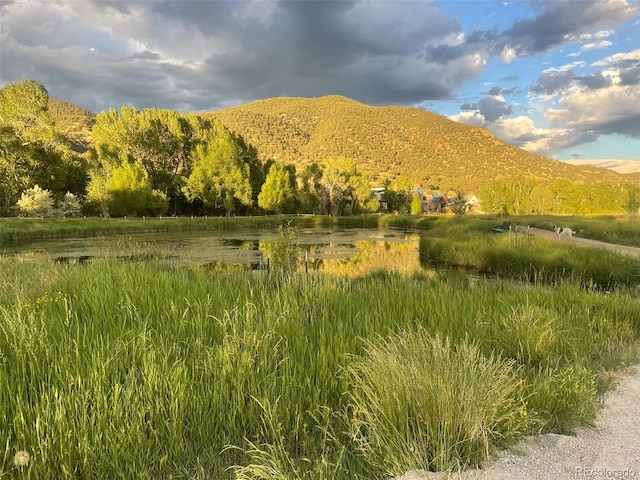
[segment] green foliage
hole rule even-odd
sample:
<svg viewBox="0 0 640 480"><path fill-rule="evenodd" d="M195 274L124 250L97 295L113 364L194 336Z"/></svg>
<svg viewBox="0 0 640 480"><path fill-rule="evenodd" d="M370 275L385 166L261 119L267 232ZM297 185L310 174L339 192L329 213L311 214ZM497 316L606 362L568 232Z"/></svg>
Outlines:
<svg viewBox="0 0 640 480"><path fill-rule="evenodd" d="M477 346L464 342L454 347L448 341L419 329L369 343L364 356L354 361L347 370L353 389L350 395L353 412L353 435L361 453L374 471L382 471L386 477L400 475L409 470L417 469L438 471L482 465L493 448L526 432L529 428L524 402L520 395L520 383L514 364L495 356L485 357Z"/></svg>
<svg viewBox="0 0 640 480"><path fill-rule="evenodd" d="M208 272L160 268L153 263L116 261L112 257L77 268L46 262L0 257L0 429L4 434L5 456L0 455L0 472L11 473L13 452L29 451L34 459L24 473L32 478L67 478L80 475L104 478L224 478L234 464L246 478L288 478L383 479L407 465L440 466L448 457L454 465L476 464L492 451L525 432L567 430L592 416L597 404L593 391L595 372L624 365L609 363L619 347L637 353L640 301L634 291L616 291L605 295L568 283L559 286L514 284L498 281L469 281L464 272L420 273L407 277L380 274L352 279L292 274L292 281L276 282L255 272L212 275ZM131 221L72 220L10 221L30 225L66 226L89 222L120 229L128 224L189 225L190 219ZM556 339L511 360L501 356L504 349L550 327ZM246 219L208 219L202 223L227 228L229 224L249 226ZM524 322L535 314L543 318L528 334ZM424 425L442 434L430 437Z"/></svg>
<svg viewBox="0 0 640 480"><path fill-rule="evenodd" d="M290 222L287 223L279 225L278 229L279 237L278 241L274 244L270 253L270 267L272 271L286 275L296 271L299 263L298 257L299 243L298 229Z"/></svg>
<svg viewBox="0 0 640 480"><path fill-rule="evenodd" d="M456 216L464 216L468 211L468 205L467 200L464 193L463 193L458 190L453 198L452 197L451 209Z"/></svg>
<svg viewBox="0 0 640 480"><path fill-rule="evenodd" d="M322 165L322 175L320 182L324 190L325 211L335 215L339 215L356 213L358 209L365 211L377 209L377 201L374 209L368 201L372 198L369 175L357 169L355 160L340 156L333 158L327 158Z"/></svg>
<svg viewBox="0 0 640 480"><path fill-rule="evenodd" d="M106 190L109 197L108 203L109 213L116 216L135 215L147 213L160 214L165 212L167 208L167 198L163 193L157 190L153 190L147 173L139 164L124 161L121 166L115 168L106 184Z"/></svg>
<svg viewBox="0 0 640 480"><path fill-rule="evenodd" d="M258 197L258 205L262 208L268 211L275 211L276 213L289 212L294 212L297 201L297 196L295 186L295 170L280 163L276 162L270 167L264 184Z"/></svg>
<svg viewBox="0 0 640 480"><path fill-rule="evenodd" d="M17 203L18 208L21 215L33 217L47 217L52 216L54 212L53 207L54 202L50 191L40 188L37 184L33 187L24 191Z"/></svg>
<svg viewBox="0 0 640 480"><path fill-rule="evenodd" d="M69 156L67 141L55 128L47 109L49 95L43 86L32 80L23 80L15 84L8 84L0 90L0 214L7 214L22 192L37 185L50 191L55 198L60 198L68 187L77 192L84 188L82 175L74 168L75 160Z"/></svg>
<svg viewBox="0 0 640 480"><path fill-rule="evenodd" d="M58 215L65 217L76 217L81 213L82 207L81 201L78 197L68 191L58 206Z"/></svg>
<svg viewBox="0 0 640 480"><path fill-rule="evenodd" d="M566 434L574 434L577 427L593 420L597 415L596 388L596 376L594 372L584 367L570 365L562 367L542 369L538 372L532 372L532 378L527 388L527 407L532 414L539 418L539 430L544 433L551 432Z"/></svg>
<svg viewBox="0 0 640 480"><path fill-rule="evenodd" d="M222 207L228 216L235 211L237 204L250 205L252 201L252 189L250 181L250 166L244 160L237 149L232 135L223 126L218 126L206 145L197 145L193 155L193 168L182 189L188 200L200 200L208 211L212 212Z"/></svg>
<svg viewBox="0 0 640 480"><path fill-rule="evenodd" d="M420 196L417 193L412 196L410 207L411 214L415 215L424 213L423 212L423 208Z"/></svg>

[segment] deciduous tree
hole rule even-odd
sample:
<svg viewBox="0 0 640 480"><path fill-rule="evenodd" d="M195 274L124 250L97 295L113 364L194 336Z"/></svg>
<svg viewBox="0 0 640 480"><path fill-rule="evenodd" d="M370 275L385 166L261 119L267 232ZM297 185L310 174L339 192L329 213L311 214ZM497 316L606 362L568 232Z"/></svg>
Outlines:
<svg viewBox="0 0 640 480"><path fill-rule="evenodd" d="M268 211L275 211L276 213L291 212L295 210L297 199L295 184L295 170L281 163L277 162L270 167L258 198L258 205L262 208Z"/></svg>

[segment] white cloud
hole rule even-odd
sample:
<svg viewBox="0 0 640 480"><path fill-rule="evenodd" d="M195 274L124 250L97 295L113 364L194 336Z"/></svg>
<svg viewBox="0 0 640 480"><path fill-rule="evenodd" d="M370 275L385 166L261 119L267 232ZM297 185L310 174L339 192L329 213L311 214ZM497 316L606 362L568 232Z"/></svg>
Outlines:
<svg viewBox="0 0 640 480"><path fill-rule="evenodd" d="M592 64L593 66L598 67L605 67L627 61L640 61L640 49L629 52L625 52L617 53L611 56L605 58Z"/></svg>
<svg viewBox="0 0 640 480"><path fill-rule="evenodd" d="M599 49L603 49L613 45L612 42L605 40L600 40L598 41L589 43L582 45L581 50L582 51L587 51Z"/></svg>
<svg viewBox="0 0 640 480"><path fill-rule="evenodd" d="M500 54L500 59L505 63L509 63L516 59L517 59L518 55L517 50L513 48L506 45Z"/></svg>
<svg viewBox="0 0 640 480"><path fill-rule="evenodd" d="M574 89L568 94L562 97L559 102L563 108L555 109L549 109L546 113L547 118L555 125L565 125L571 129L602 134L617 133L634 137L640 137L640 85L623 86L619 85L612 85L608 87L592 90L586 88L580 89Z"/></svg>

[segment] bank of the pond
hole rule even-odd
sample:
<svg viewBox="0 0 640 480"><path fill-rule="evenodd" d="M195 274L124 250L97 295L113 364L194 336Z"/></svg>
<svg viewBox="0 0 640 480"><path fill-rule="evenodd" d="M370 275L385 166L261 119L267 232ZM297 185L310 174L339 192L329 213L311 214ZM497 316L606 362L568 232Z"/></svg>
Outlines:
<svg viewBox="0 0 640 480"><path fill-rule="evenodd" d="M450 221L452 222L440 222L433 228L421 235L420 248L421 261L425 264L435 264L472 269L476 272L506 278L536 282L557 283L569 278L586 287L593 287L609 290L620 286L633 287L640 285L640 258L621 254L611 245L602 245L590 246L570 241L567 237L560 241L554 236L536 237L527 234L527 227L503 233L494 234L474 223Z"/></svg>
<svg viewBox="0 0 640 480"><path fill-rule="evenodd" d="M403 276L383 271L353 279L322 275L218 274L186 269L166 269L150 263L131 264L106 259L78 268L46 262L0 258L0 431L7 434L0 457L0 474L20 478L262 478L313 479L384 479L415 469L444 469L484 465L488 455L528 434L571 432L596 416L599 394L608 387L602 372L627 366L638 358L634 342L640 335L640 299L622 289L606 295L563 281L554 288L538 284L518 286L505 282L470 281L463 272L419 273ZM27 452L32 460L23 468L12 464L17 452Z"/></svg>
<svg viewBox="0 0 640 480"><path fill-rule="evenodd" d="M313 215L281 216L225 217L158 217L136 218L70 218L64 219L0 218L0 245L42 239L73 237L82 237L137 233L156 233L165 232L267 228L290 222L294 225L303 227L307 226L376 228L380 218L376 215L344 217L320 216Z"/></svg>

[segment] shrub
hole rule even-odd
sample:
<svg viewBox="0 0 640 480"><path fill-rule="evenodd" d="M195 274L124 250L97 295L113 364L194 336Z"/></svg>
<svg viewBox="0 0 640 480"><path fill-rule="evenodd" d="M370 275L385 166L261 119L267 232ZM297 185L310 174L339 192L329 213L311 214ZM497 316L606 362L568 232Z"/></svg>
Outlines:
<svg viewBox="0 0 640 480"><path fill-rule="evenodd" d="M521 384L512 361L493 356L485 357L477 346L466 342L455 346L437 336L432 338L424 329L414 332L395 335L386 340L368 343L365 355L356 359L346 370L353 387L350 396L352 412L351 427L352 437L370 467L388 476L401 474L412 469L435 470L456 469L483 464L493 449L526 431L528 427L528 419L520 393Z"/></svg>
<svg viewBox="0 0 640 480"><path fill-rule="evenodd" d="M32 217L48 217L53 215L53 199L50 191L36 185L32 188L24 191L17 203L20 214Z"/></svg>
<svg viewBox="0 0 640 480"><path fill-rule="evenodd" d="M539 371L528 385L527 409L541 422L539 428L541 432L568 433L574 433L578 426L595 418L597 411L596 390L596 374L584 367L569 366L562 368L547 368Z"/></svg>
<svg viewBox="0 0 640 480"><path fill-rule="evenodd" d="M75 217L79 215L81 211L82 207L81 201L78 197L71 193L67 192L58 207L58 211L57 212L59 216L68 217Z"/></svg>

